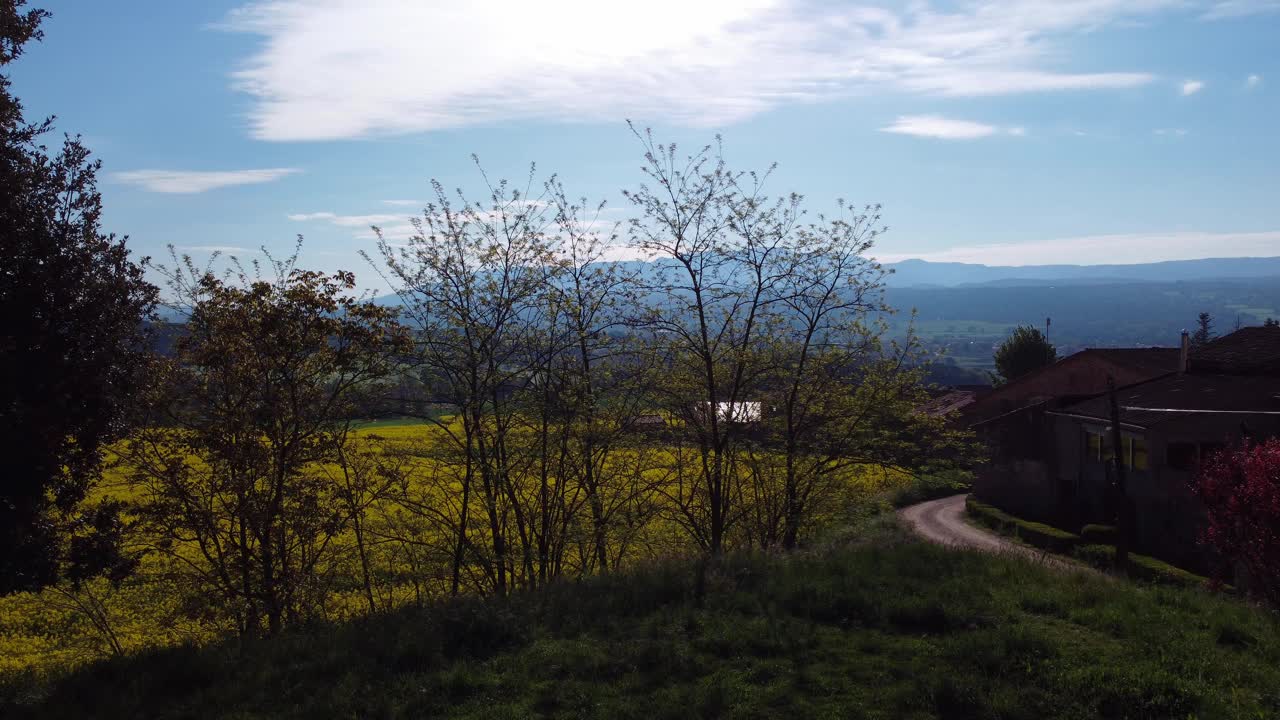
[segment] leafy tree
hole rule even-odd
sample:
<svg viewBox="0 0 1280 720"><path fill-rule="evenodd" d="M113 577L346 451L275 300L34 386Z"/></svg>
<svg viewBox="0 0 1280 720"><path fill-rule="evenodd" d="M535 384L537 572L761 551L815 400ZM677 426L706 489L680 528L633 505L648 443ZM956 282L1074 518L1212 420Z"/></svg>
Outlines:
<svg viewBox="0 0 1280 720"><path fill-rule="evenodd" d="M368 394L379 393L398 356L408 350L407 333L395 320L395 310L353 298L354 275L344 272L329 275L295 268L295 256L269 265L275 276L265 279L241 271L228 279L196 270L188 258L171 273L173 291L188 307L187 334L179 339L152 398L159 423L138 432L127 444L126 456L142 494L139 511L150 542L185 580L189 602L204 603L215 618L230 615L241 635L274 634L287 623L313 616L326 595L322 580L331 569L333 539L350 528L382 481L354 475L348 437L354 415Z"/></svg>
<svg viewBox="0 0 1280 720"><path fill-rule="evenodd" d="M1269 317L1265 319L1263 326L1266 327L1280 327L1280 321Z"/></svg>
<svg viewBox="0 0 1280 720"><path fill-rule="evenodd" d="M1207 508L1207 523L1202 535L1205 542L1225 558L1243 566L1246 570L1249 590L1280 608L1280 507L1280 439L1273 438L1261 443L1244 442L1241 446L1220 451L1205 458L1192 486Z"/></svg>
<svg viewBox="0 0 1280 720"><path fill-rule="evenodd" d="M1057 360L1056 350L1039 329L1029 325L1017 327L1010 336L997 349L993 358L1001 380L1008 382L1040 368L1050 365Z"/></svg>
<svg viewBox="0 0 1280 720"><path fill-rule="evenodd" d="M1202 347L1211 341L1216 335L1213 331L1213 320L1210 312L1202 312L1198 315L1197 324L1197 329L1192 335L1190 341L1193 348Z"/></svg>
<svg viewBox="0 0 1280 720"><path fill-rule="evenodd" d="M0 313L5 319L0 342L0 455L7 464L0 485L0 594L48 585L64 573L77 580L105 571L118 578L131 564L119 551L120 524L116 504L79 508L103 465L103 446L122 435L130 401L144 378L146 346L144 326L156 299L156 288L145 281L141 262L131 261L124 239L100 231L102 205L95 178L100 166L78 138L67 137L56 153L40 143L53 121L26 123L19 101L9 93L9 78L0 74L0 282ZM0 0L0 67L19 57L26 42L41 38L40 24L49 14L40 10L22 11L23 0Z"/></svg>

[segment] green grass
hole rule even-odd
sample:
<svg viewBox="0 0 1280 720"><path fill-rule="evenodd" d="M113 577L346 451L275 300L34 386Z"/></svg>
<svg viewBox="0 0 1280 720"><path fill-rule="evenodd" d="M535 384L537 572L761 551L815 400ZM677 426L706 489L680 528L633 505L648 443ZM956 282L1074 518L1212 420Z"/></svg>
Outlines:
<svg viewBox="0 0 1280 720"><path fill-rule="evenodd" d="M0 717L192 718L609 717L657 719L670 717L991 718L1256 718L1280 715L1280 626L1275 617L1202 591L1129 585L1105 578L1061 573L1012 558L953 551L915 542L890 527L835 548L791 556L742 554L711 563L700 583L697 562L676 560L645 565L625 574L560 584L505 600L468 599L341 624L301 629L242 650L233 642L202 648L176 648L90 665L46 686L13 684L3 691Z"/></svg>

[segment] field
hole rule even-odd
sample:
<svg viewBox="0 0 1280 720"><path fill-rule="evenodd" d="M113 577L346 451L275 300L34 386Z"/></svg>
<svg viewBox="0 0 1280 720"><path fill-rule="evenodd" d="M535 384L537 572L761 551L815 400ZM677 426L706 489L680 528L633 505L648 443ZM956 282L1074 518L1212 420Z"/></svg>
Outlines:
<svg viewBox="0 0 1280 720"><path fill-rule="evenodd" d="M145 556L138 574L117 587L100 580L77 589L58 587L36 594L21 594L0 599L0 676L34 681L104 657L175 645L203 645L230 634L232 628L191 595L189 584L153 554ZM380 613L432 600L448 593L447 557L438 549L450 541L438 525L426 524L394 502L382 501L370 508L366 526L376 608ZM649 495L636 501L650 509L643 522L628 530L623 548L618 540L609 548L624 566L678 554L689 548L680 528L662 514L660 485L677 449L651 443L635 445L619 452L616 462L636 466L650 484ZM457 490L440 460L432 455L434 426L404 420L360 423L356 442L380 454L399 447L409 459L405 472L410 482L404 494L422 505L448 506L446 495ZM327 585L317 609L322 620L340 623L369 613L369 605L360 582L352 535L348 530L334 540L330 560L319 570ZM906 476L877 468L855 469L846 474L837 512L814 518L818 524L832 525L844 522L843 512L857 512L864 500L904 484ZM113 464L97 495L136 501L143 493L124 464ZM192 549L185 550L192 561L200 560Z"/></svg>
<svg viewBox="0 0 1280 720"><path fill-rule="evenodd" d="M627 572L559 583L503 600L459 599L358 620L297 630L257 646L240 648L233 642L160 650L85 667L49 688L10 689L7 717L75 718L442 717L477 718L571 717L1086 718L1264 718L1280 714L1280 626L1274 616L1202 591L1137 586L1100 576L1056 573L1023 560L947 550L912 541L883 516L828 547L795 555L737 554L702 568L693 561L641 562Z"/></svg>

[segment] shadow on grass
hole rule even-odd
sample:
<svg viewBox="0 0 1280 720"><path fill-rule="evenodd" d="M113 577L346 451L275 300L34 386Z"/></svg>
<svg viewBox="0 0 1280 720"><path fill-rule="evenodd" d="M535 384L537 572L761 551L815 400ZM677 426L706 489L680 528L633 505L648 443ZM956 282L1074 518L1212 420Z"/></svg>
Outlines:
<svg viewBox="0 0 1280 720"><path fill-rule="evenodd" d="M1202 592L1169 588L1135 588L1097 578L1056 573L1013 558L952 551L904 539L900 532L881 529L868 538L789 556L758 554L732 555L705 563L677 560L640 566L626 573L562 583L504 599L464 598L347 623L296 629L244 650L233 641L202 648L176 648L90 665L23 697L10 685L0 712L4 717L531 717L723 717L820 716L845 717L1265 717L1280 714L1280 625L1268 614Z"/></svg>

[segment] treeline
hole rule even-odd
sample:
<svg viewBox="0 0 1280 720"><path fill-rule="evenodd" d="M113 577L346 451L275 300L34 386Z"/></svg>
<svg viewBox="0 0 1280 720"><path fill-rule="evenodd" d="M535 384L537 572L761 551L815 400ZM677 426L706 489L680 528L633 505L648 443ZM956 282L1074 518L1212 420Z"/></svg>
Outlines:
<svg viewBox="0 0 1280 720"><path fill-rule="evenodd" d="M48 617L26 619L27 602L0 607L8 628L24 623L43 638L56 610L86 622L108 652L120 653L162 637L194 639L231 631L249 639L317 618L334 618L457 593L506 594L563 578L611 571L637 559L680 553L719 554L735 548L793 549L852 509L878 478L932 472L965 462L968 444L912 409L924 400L921 347L912 339L887 341L882 268L867 256L882 230L878 208L837 206L834 216L806 216L801 196L766 194L767 174L731 170L715 146L685 156L640 131L645 177L625 194L631 220L606 224L602 206L570 199L557 178L492 184L480 203L436 186L408 240L381 239L368 259L403 299L395 308L359 298L354 273L306 271L294 256L247 265L216 257L205 267L177 254L164 266L130 256L124 239L101 232L95 163L76 139L52 155L39 142L49 123L28 125L3 83L4 165L2 296L7 315L0 427L10 471L0 492L0 594L31 593ZM0 2L0 65L16 57L46 15ZM424 424L385 431L359 429L359 419L399 408L416 412ZM608 254L623 245L657 260L662 272L641 274ZM183 326L156 339L157 302L161 296ZM164 293L147 281L149 270L168 279Z"/></svg>
<svg viewBox="0 0 1280 720"><path fill-rule="evenodd" d="M736 547L789 549L856 502L869 474L930 472L962 460L967 447L935 420L911 412L925 399L919 347L884 340L883 270L866 256L880 230L876 207L806 219L800 196L767 197L763 175L731 171L714 147L686 156L637 132L645 150L646 180L625 194L635 215L628 224L600 227L600 207L569 199L556 178L520 189L496 182L482 203L447 193L439 184L407 242L380 241L373 257L404 301L399 309L353 298L354 276L303 271L294 258L220 275L182 258L164 270L188 320L146 397L150 423L120 445L138 541L156 558L148 564L242 634L272 633L290 622L331 612L335 594L357 593L370 612L412 598L467 592L502 594L569 576L610 571L633 558L692 551L717 554ZM371 407L398 408L407 394L427 425L389 439L354 431L354 421ZM666 261L664 275L640 277L606 255L621 242Z"/></svg>

